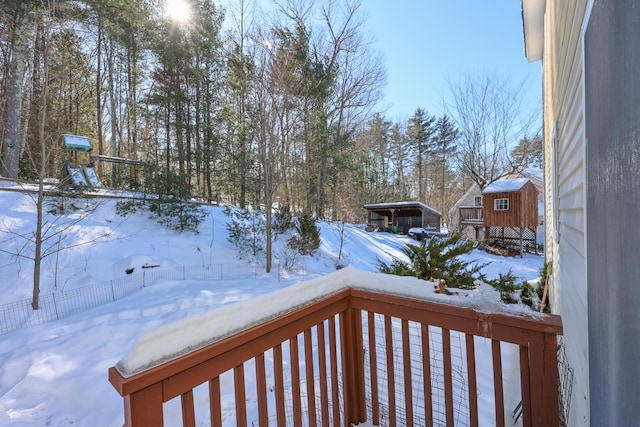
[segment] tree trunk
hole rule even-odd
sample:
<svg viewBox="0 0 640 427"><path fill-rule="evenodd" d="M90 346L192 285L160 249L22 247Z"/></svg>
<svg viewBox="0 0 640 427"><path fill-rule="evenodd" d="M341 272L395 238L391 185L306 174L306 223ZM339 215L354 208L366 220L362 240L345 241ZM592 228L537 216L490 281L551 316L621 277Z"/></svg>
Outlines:
<svg viewBox="0 0 640 427"><path fill-rule="evenodd" d="M137 62L138 54L137 45L134 40L133 44L128 46L127 53L127 78L128 82L127 87L128 88L127 95L127 127L128 125L127 151L129 158L138 159L138 134L137 129L138 121L138 117L137 113L138 109L137 93L138 71ZM139 184L139 168L131 167L129 172L131 183Z"/></svg>
<svg viewBox="0 0 640 427"><path fill-rule="evenodd" d="M48 64L49 62L50 30L45 23L43 42L42 88L41 97L41 105L39 133L40 149L41 160L40 165L38 181L38 190L36 206L36 224L35 237L34 260L33 288L32 297L32 308L35 310L39 309L40 277L41 273L43 232L43 221L44 199L45 195L44 188L44 180L47 174L47 149L45 137L45 125L47 117L48 84L49 74ZM51 7L55 7L54 1ZM53 10L48 12L53 14Z"/></svg>
<svg viewBox="0 0 640 427"><path fill-rule="evenodd" d="M27 6L21 2L17 6L14 17L15 29L15 36L11 62L9 68L9 77L7 93L7 124L3 149L2 167L0 171L0 175L12 178L18 178L20 151L20 137L23 89L24 85L24 77L28 45L28 34L29 28Z"/></svg>
<svg viewBox="0 0 640 427"><path fill-rule="evenodd" d="M96 122L97 128L98 150L98 154L102 156L104 150L102 114L102 105L101 100L102 94L101 87L102 85L101 80L102 76L101 72L102 62L102 37L103 29L101 20L99 20L98 25L97 44L96 49L97 55L96 62L97 60L96 71L96 84L95 88L96 92ZM101 162L97 170L98 176L102 176L103 168Z"/></svg>
<svg viewBox="0 0 640 427"><path fill-rule="evenodd" d="M33 287L32 298L32 307L35 311L39 309L40 279L41 274L42 252L43 228L43 216L44 194L44 182L42 174L39 178L37 199L36 204L36 222L35 239L34 262ZM46 162L42 161L41 172L43 172L45 168ZM41 134L41 144L44 151L44 140Z"/></svg>
<svg viewBox="0 0 640 427"><path fill-rule="evenodd" d="M116 90L114 79L114 53L115 47L112 41L109 48L108 63L108 70L109 92L111 114L111 154L113 157L117 157L117 109L115 92ZM111 185L115 186L117 181L116 168L116 163L112 163L111 178Z"/></svg>

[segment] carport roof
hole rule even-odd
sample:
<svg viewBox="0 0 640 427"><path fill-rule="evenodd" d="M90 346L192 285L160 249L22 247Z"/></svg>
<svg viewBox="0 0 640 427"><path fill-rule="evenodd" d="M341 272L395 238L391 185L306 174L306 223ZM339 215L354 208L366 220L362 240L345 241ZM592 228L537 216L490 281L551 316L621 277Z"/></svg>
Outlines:
<svg viewBox="0 0 640 427"><path fill-rule="evenodd" d="M443 216L440 212L433 208L421 202L417 201L405 201L401 202L389 202L385 203L367 204L363 207L368 210L383 210L396 209L401 210L414 209L418 208L424 210L428 210L440 216Z"/></svg>

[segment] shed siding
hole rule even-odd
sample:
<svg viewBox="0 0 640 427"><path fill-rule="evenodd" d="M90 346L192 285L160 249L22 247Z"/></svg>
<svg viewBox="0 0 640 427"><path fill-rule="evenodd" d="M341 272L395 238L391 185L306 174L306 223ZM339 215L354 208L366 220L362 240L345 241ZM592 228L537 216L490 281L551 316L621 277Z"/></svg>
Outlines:
<svg viewBox="0 0 640 427"><path fill-rule="evenodd" d="M519 217L520 209L520 193L496 193L486 194L484 197L484 225L488 227L494 226L511 227L517 226L517 218ZM499 211L494 210L494 205L497 199L509 199L509 210Z"/></svg>
<svg viewBox="0 0 640 427"><path fill-rule="evenodd" d="M588 327L587 294L585 204L585 165L586 147L584 117L584 82L583 75L584 63L582 31L588 0L547 2L545 17L545 56L543 60L545 161L545 221L547 228L545 248L547 259L553 261L554 270L550 296L553 311L562 315L564 327L564 340L568 364L574 369L573 391L570 405L569 426L590 425L589 390ZM554 184L557 198L554 204ZM557 213L557 223L553 218Z"/></svg>
<svg viewBox="0 0 640 427"><path fill-rule="evenodd" d="M484 194L484 225L488 227L531 227L535 229L538 223L538 214L537 191L535 186L529 181L520 191L514 192L492 193ZM499 211L494 210L494 201L497 199L509 199L509 210Z"/></svg>

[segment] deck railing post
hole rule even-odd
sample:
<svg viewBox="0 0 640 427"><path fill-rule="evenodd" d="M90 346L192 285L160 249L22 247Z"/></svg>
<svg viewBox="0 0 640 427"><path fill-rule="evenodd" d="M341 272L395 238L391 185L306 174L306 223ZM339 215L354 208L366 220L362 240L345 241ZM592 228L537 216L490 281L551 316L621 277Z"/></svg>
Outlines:
<svg viewBox="0 0 640 427"><path fill-rule="evenodd" d="M559 401L557 367L557 336L553 334L538 333L531 341L529 348L530 356L529 365L531 401L531 417L533 426L557 426L560 424L559 409Z"/></svg>
<svg viewBox="0 0 640 427"><path fill-rule="evenodd" d="M543 388L546 392L548 403L546 406L547 410L543 414L542 425L560 425L559 402L558 360L557 357L557 335L551 334L544 334L544 357L542 377L543 379Z"/></svg>
<svg viewBox="0 0 640 427"><path fill-rule="evenodd" d="M349 309L341 317L342 356L344 367L345 425L357 424L366 421L366 398L364 386L364 356L361 311L358 309Z"/></svg>
<svg viewBox="0 0 640 427"><path fill-rule="evenodd" d="M162 390L162 383L155 383L155 384L126 396L124 396L125 416L125 420L124 427L163 427Z"/></svg>

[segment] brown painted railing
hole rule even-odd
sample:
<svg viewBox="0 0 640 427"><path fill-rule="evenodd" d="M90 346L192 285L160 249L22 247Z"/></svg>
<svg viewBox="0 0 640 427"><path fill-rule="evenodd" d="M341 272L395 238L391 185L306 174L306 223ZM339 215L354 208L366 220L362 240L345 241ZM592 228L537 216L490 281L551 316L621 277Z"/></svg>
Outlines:
<svg viewBox="0 0 640 427"><path fill-rule="evenodd" d="M166 402L179 398L170 408L180 411L183 426L196 426L196 418L209 418L212 427L235 421L236 426L258 425L299 426L348 426L366 421L377 425L400 426L429 425L507 425L518 401L524 426L559 426L557 360L557 335L563 333L560 317L549 315L535 319L524 316L482 313L472 309L367 291L347 288L333 295L155 367L127 378L114 367L109 370L109 380L124 399L126 427L161 427L169 416ZM206 402L206 414L200 414L203 404L194 405L194 400ZM516 357L507 357L508 350Z"/></svg>
<svg viewBox="0 0 640 427"><path fill-rule="evenodd" d="M462 206L458 208L459 212L459 220L460 224L473 225L482 225L484 221L483 214L483 207L466 206Z"/></svg>

